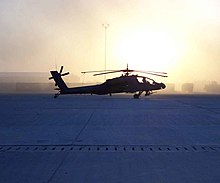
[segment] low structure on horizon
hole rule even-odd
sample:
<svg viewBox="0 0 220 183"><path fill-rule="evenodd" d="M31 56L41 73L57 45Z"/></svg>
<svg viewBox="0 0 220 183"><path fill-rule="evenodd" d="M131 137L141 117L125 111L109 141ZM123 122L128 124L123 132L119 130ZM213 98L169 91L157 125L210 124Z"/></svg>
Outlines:
<svg viewBox="0 0 220 183"><path fill-rule="evenodd" d="M220 84L219 84L215 81L213 81L208 84L206 84L204 88L206 92L213 93L220 93Z"/></svg>
<svg viewBox="0 0 220 183"><path fill-rule="evenodd" d="M187 93L192 93L194 88L194 84L192 83L186 83L182 84L182 92Z"/></svg>
<svg viewBox="0 0 220 183"><path fill-rule="evenodd" d="M49 73L43 72L33 72L35 73L27 72L0 72L0 93L16 93L14 92L23 93L47 93L54 92L54 88L56 88L53 82L49 82L48 77L49 77ZM220 94L220 84L216 81L206 82L208 81L199 81L201 82L191 83L167 83L166 86L167 86L165 90L164 91L160 91L160 93L168 94L179 93L181 92L186 93L207 93ZM91 84L89 85L96 84L98 83L80 83L79 80L74 82L72 79L78 79L73 74L72 77L67 80L67 85L71 87L86 85Z"/></svg>

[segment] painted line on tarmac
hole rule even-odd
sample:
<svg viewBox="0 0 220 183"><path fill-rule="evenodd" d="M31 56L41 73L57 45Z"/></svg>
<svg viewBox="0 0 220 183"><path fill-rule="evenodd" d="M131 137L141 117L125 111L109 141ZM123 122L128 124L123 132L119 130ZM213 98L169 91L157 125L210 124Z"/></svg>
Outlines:
<svg viewBox="0 0 220 183"><path fill-rule="evenodd" d="M174 153L189 152L193 153L204 152L220 152L220 145L174 145L176 146L170 145L0 145L0 153L13 152L88 152L86 153L93 152L145 152L154 152L161 153L159 152Z"/></svg>

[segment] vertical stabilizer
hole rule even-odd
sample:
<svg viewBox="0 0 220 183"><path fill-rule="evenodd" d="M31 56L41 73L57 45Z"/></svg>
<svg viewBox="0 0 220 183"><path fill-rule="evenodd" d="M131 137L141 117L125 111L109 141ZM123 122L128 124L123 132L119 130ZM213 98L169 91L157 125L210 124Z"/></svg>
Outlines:
<svg viewBox="0 0 220 183"><path fill-rule="evenodd" d="M51 74L53 79L54 79L55 83L55 85L56 85L60 88L61 92L62 92L68 89L67 85L66 85L61 76L61 74L56 71L50 71Z"/></svg>

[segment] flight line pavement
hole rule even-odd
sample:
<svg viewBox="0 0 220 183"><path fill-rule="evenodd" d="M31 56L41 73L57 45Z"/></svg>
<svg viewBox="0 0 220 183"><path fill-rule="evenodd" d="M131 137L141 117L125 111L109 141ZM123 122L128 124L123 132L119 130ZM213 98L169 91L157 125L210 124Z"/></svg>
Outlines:
<svg viewBox="0 0 220 183"><path fill-rule="evenodd" d="M0 101L1 105L0 112L0 182L156 182L220 182L220 95L154 95L147 98L143 97L137 100L130 95L100 96L64 96L54 99L48 94L35 95L27 94L0 94Z"/></svg>

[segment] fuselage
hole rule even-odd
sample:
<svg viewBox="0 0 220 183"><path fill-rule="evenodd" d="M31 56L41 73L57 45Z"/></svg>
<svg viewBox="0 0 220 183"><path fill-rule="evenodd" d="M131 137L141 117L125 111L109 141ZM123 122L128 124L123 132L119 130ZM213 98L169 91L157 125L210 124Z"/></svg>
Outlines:
<svg viewBox="0 0 220 183"><path fill-rule="evenodd" d="M66 90L61 90L61 94L93 94L102 95L116 93L134 93L140 91L146 91L146 92L150 91L163 89L166 87L164 83L160 83L154 82L153 83L147 82L139 82L137 78L137 76L133 75L129 76L121 76L116 78L105 80L107 81L101 84L86 86L70 88L64 89Z"/></svg>

